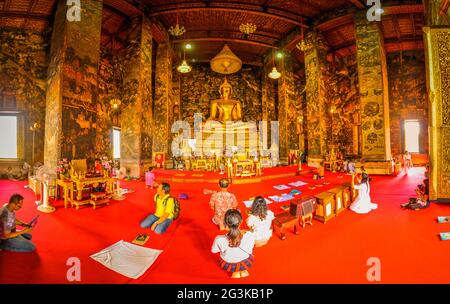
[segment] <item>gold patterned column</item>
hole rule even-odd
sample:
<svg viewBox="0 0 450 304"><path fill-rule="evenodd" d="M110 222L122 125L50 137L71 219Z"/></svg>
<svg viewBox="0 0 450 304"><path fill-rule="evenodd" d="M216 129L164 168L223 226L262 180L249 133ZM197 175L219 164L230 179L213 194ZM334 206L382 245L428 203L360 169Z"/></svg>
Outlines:
<svg viewBox="0 0 450 304"><path fill-rule="evenodd" d="M362 140L362 157L367 161L373 163L365 165L370 173L390 174L390 163L391 156L390 141L389 118L389 102L386 59L383 36L379 22L372 21L368 21L366 17L366 12L358 12L355 16L357 56L358 66L358 72L361 108Z"/></svg>
<svg viewBox="0 0 450 304"><path fill-rule="evenodd" d="M299 142L297 132L297 119L301 113L301 108L299 104L299 100L296 99L296 93L295 88L292 57L288 54L284 54L284 57L279 65L281 76L278 81L278 109L279 131L279 153L281 164L287 164L288 160L288 153L290 149L299 149Z"/></svg>
<svg viewBox="0 0 450 304"><path fill-rule="evenodd" d="M102 10L103 0L80 0L81 10L81 21L69 21L67 15L68 6L65 1L60 1L58 5L53 26L47 84L44 159L45 165L51 168L55 167L59 158L66 157L70 159L77 158L93 159L102 148L98 146L105 142L96 142L98 130L96 123L99 113L104 112L100 105L99 112L98 90L98 84L97 80L100 52L100 45ZM104 134L100 137L109 137L109 134Z"/></svg>
<svg viewBox="0 0 450 304"><path fill-rule="evenodd" d="M439 1L431 1L426 1L426 13L427 27L424 27L424 35L426 55L427 71L427 87L429 99L429 116L430 168L429 178L430 194L430 199L434 200L441 199L450 199L450 54L450 26L448 26L446 19L433 13L439 5Z"/></svg>
<svg viewBox="0 0 450 304"><path fill-rule="evenodd" d="M124 76L124 89L123 100L124 104L121 115L121 166L130 170L131 176L140 177L144 172L146 167L151 163L152 155L152 89L151 83L152 79L152 44L151 25L149 20L144 17L138 17L131 20L134 25L130 25L134 30L129 36L130 43L127 49Z"/></svg>
<svg viewBox="0 0 450 304"><path fill-rule="evenodd" d="M306 36L305 40L308 48L305 52L306 86L306 104L307 118L307 139L308 145L307 149L308 157L308 164L314 166L321 160L328 150L328 146L331 135L331 127L330 114L327 106L326 85L324 81L328 68L326 60L326 56L328 48L321 34L316 32L309 32Z"/></svg>
<svg viewBox="0 0 450 304"><path fill-rule="evenodd" d="M171 130L171 125L170 110L173 106L172 89L172 52L170 44L166 43L158 45L156 57L156 69L155 71L156 75L154 107L155 111L154 116L154 123L155 127L153 135L153 152L164 152L166 155L166 159L169 155L170 149L169 134Z"/></svg>

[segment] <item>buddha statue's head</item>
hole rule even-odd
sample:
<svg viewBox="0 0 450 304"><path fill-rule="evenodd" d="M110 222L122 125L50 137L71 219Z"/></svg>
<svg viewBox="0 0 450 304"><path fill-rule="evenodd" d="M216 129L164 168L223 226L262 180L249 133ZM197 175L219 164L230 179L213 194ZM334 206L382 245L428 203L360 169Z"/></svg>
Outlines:
<svg viewBox="0 0 450 304"><path fill-rule="evenodd" d="M232 92L232 88L230 84L228 82L226 78L225 80L221 86L220 86L219 90L220 94L223 99L229 99L231 96Z"/></svg>

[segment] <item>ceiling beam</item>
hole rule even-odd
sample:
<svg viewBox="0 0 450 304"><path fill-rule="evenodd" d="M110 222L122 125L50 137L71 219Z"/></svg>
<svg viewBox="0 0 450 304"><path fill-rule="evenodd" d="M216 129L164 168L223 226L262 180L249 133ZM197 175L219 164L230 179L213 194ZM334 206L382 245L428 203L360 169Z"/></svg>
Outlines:
<svg viewBox="0 0 450 304"><path fill-rule="evenodd" d="M103 28L102 27L101 32L102 34L107 35L111 39L113 36L115 40L119 42L123 45L125 46L126 45L125 41L123 41L121 37L120 37L116 34L110 33L107 29Z"/></svg>
<svg viewBox="0 0 450 304"><path fill-rule="evenodd" d="M442 0L441 4L439 8L439 14L442 15L446 15L450 7L450 0Z"/></svg>
<svg viewBox="0 0 450 304"><path fill-rule="evenodd" d="M295 16L292 12L281 9L269 7L265 7L258 5L251 5L247 3L231 2L212 2L213 6L212 6L207 2L202 2L182 3L181 5L189 4L189 6L171 7L164 9L162 6L153 8L149 15L152 16L157 16L169 14L192 12L200 12L209 11L228 12L243 13L280 20L299 26L307 28L306 22L308 18L301 16L296 18L283 15L275 12L278 12ZM239 8L235 6L241 4L248 8Z"/></svg>
<svg viewBox="0 0 450 304"><path fill-rule="evenodd" d="M115 14L120 16L128 21L130 20L130 16L129 16L123 12L119 10L111 5L108 4L103 1L103 6L108 10L114 13Z"/></svg>
<svg viewBox="0 0 450 304"><path fill-rule="evenodd" d="M41 21L45 21L47 22L50 20L50 16L45 15L41 14L30 13L22 12L1 11L0 11L0 17L19 18L23 18L27 19L27 18Z"/></svg>
<svg viewBox="0 0 450 304"><path fill-rule="evenodd" d="M337 27L343 26L354 22L354 14L349 14L347 15L341 16L328 21L322 23L318 25L317 24L317 28L321 31L324 32L328 31Z"/></svg>
<svg viewBox="0 0 450 304"><path fill-rule="evenodd" d="M394 28L397 38L398 39L400 40L401 39L401 35L400 33L398 20L397 15L392 15L392 20L394 27Z"/></svg>
<svg viewBox="0 0 450 304"><path fill-rule="evenodd" d="M203 41L212 42L210 41L225 42L231 42L251 45L258 46L275 49L279 48L276 46L261 42L254 41L242 39L233 38L219 37L203 37L205 38L200 38L182 39L172 40L171 42L175 44L199 41L199 42Z"/></svg>
<svg viewBox="0 0 450 304"><path fill-rule="evenodd" d="M207 29L203 28L204 29L198 28L188 28L190 29L186 32L189 33L198 33L205 32L212 33L210 32L219 33L223 33L238 34L242 35L244 34L240 31L235 30L219 29L210 29L212 28ZM272 34L274 33L262 32L258 31L258 33L254 33L249 35L251 37L260 37L265 39L278 40L281 38L280 35Z"/></svg>
<svg viewBox="0 0 450 304"><path fill-rule="evenodd" d="M242 64L245 65L250 65L255 66L262 67L263 65L262 61L252 61L242 60ZM190 61L194 64L197 63L210 63L210 60L206 59L202 59L200 60L195 60L195 62L192 62L192 60Z"/></svg>
<svg viewBox="0 0 450 304"><path fill-rule="evenodd" d="M414 5L408 4L410 5L405 5L389 6L383 7L384 13L381 15L387 16L385 15L400 14L423 13L424 13L424 5L422 4L412 4Z"/></svg>
<svg viewBox="0 0 450 304"><path fill-rule="evenodd" d="M365 7L365 5L358 0L347 0L347 2L349 2L353 4L358 8L360 9L364 9Z"/></svg>

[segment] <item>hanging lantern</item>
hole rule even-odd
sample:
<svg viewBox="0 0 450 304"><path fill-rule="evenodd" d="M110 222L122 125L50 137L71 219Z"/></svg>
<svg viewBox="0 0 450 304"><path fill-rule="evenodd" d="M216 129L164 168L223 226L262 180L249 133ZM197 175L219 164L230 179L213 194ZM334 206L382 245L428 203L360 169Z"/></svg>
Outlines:
<svg viewBox="0 0 450 304"><path fill-rule="evenodd" d="M225 45L219 54L218 54L210 61L211 69L216 72L222 74L231 74L236 72L240 70L242 66L242 62L230 49L226 43Z"/></svg>
<svg viewBox="0 0 450 304"><path fill-rule="evenodd" d="M268 76L273 79L277 79L281 77L281 73L277 71L276 67L273 67L272 71L270 72Z"/></svg>
<svg viewBox="0 0 450 304"><path fill-rule="evenodd" d="M180 73L188 73L190 72L192 68L187 64L186 60L183 60L181 64L181 65L178 66L177 69Z"/></svg>

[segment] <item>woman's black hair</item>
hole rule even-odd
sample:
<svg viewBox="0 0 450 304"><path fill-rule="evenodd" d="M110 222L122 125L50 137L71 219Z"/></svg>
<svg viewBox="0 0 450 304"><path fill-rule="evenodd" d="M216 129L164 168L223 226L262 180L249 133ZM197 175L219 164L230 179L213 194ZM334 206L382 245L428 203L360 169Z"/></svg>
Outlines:
<svg viewBox="0 0 450 304"><path fill-rule="evenodd" d="M239 229L239 227L242 222L242 217L239 211L235 209L229 209L225 214L224 222L226 227L230 228L230 230L227 235L227 236L229 240L229 246L232 247L239 247L241 242L242 237L242 233Z"/></svg>
<svg viewBox="0 0 450 304"><path fill-rule="evenodd" d="M262 220L264 220L266 217L268 208L265 200L262 196L257 196L254 200L252 205L251 212L252 215L257 216Z"/></svg>

